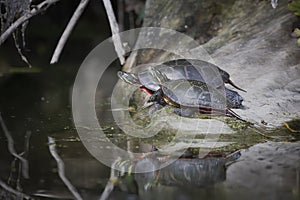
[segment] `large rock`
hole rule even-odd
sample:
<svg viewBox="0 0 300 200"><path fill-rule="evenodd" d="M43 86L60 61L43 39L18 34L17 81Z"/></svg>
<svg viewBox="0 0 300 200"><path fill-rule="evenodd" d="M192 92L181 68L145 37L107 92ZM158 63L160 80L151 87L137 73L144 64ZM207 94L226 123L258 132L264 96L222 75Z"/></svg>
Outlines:
<svg viewBox="0 0 300 200"><path fill-rule="evenodd" d="M215 61L218 64L232 75L232 79L242 87L246 89L248 93L242 93L245 99L244 104L248 108L244 110L236 110L240 115L254 121L260 122L262 119L270 124L278 125L282 122L294 118L299 118L300 104L300 49L295 40L290 35L295 18L291 12L287 9L287 1L280 1L278 6L275 10L268 4L248 5L244 6L237 0L233 8L242 10L238 18L225 25L218 35L205 44L205 47L210 50Z"/></svg>
<svg viewBox="0 0 300 200"><path fill-rule="evenodd" d="M300 48L297 44L296 40L290 36L294 23L297 19L292 12L288 10L288 0L279 1L278 7L274 10L269 1L254 1L250 0L220 1L216 0L212 1L179 1L176 5L168 0L163 0L164 4L160 3L156 4L157 0L148 0L146 6L146 14L144 24L145 27L150 26L169 28L186 34L199 42L199 46L195 48L194 46L184 41L180 43L175 39L173 46L179 49L188 51L191 47L195 55L203 54L206 57L210 57L209 61L213 62L230 73L233 81L238 85L246 90L247 93L240 92L244 99L245 109L235 111L244 118L250 121L259 123L263 120L270 125L280 125L283 121L287 121L294 118L299 118L300 104L300 61ZM168 52L148 50L143 50L138 52L134 58L136 65L149 62L162 62L168 59L177 57ZM162 47L166 46L171 44L156 38L152 40L145 41L145 38L139 38L137 44L155 42L159 42ZM125 70L133 70L136 68L131 68L126 65ZM190 20L195 20L193 24L188 23Z"/></svg>

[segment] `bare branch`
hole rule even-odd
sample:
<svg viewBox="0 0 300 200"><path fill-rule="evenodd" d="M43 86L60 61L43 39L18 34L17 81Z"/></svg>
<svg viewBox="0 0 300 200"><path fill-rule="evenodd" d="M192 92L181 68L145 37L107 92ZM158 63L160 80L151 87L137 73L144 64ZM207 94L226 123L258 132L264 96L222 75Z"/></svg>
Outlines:
<svg viewBox="0 0 300 200"><path fill-rule="evenodd" d="M48 7L57 2L61 0L46 0L39 4L28 13L19 18L0 36L0 45L14 32L17 28L29 19L34 16L46 10L47 10Z"/></svg>
<svg viewBox="0 0 300 200"><path fill-rule="evenodd" d="M64 47L66 42L70 35L78 20L85 9L89 1L90 0L81 0L80 4L78 6L69 22L60 39L57 46L51 59L50 64L53 64L57 62L62 51Z"/></svg>
<svg viewBox="0 0 300 200"><path fill-rule="evenodd" d="M24 178L29 178L28 169L28 161L18 154L17 153L14 147L14 141L10 134L10 133L7 128L1 115L1 112L0 115L0 123L6 138L7 138L8 145L8 149L11 154L12 155L16 158L20 160L22 163L22 173Z"/></svg>
<svg viewBox="0 0 300 200"><path fill-rule="evenodd" d="M110 0L103 0L104 5L107 13L111 29L112 33L112 38L115 48L116 51L120 61L120 62L122 66L125 62L125 57L124 59L125 51L122 44L121 39L119 35L119 27L116 21L116 20L112 7Z"/></svg>

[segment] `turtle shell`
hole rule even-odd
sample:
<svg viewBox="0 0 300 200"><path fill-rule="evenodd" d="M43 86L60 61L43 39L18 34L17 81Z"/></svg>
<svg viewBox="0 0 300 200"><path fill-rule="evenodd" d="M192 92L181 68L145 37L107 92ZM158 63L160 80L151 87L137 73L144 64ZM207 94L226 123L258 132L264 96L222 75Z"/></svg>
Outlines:
<svg viewBox="0 0 300 200"><path fill-rule="evenodd" d="M173 103L186 107L197 107L218 110L225 110L228 108L232 107L232 103L226 99L225 92L219 90L200 81L180 79L174 80L165 82L161 87L162 90L165 97Z"/></svg>
<svg viewBox="0 0 300 200"><path fill-rule="evenodd" d="M170 80L186 79L191 80L195 80L199 81L204 82L216 88L224 86L224 83L227 83L229 80L229 74L215 65L211 63L205 61L192 59L179 59L177 60L171 60L153 67L157 70L161 72ZM147 88L153 91L157 91L160 87L161 82L156 77L151 69L144 71L138 73L137 75L141 84Z"/></svg>

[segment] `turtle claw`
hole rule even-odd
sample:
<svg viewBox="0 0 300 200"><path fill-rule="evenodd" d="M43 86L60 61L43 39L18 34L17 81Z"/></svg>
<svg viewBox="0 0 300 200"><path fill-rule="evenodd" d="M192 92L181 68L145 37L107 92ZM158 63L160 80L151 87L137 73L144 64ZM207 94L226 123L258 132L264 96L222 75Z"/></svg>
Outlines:
<svg viewBox="0 0 300 200"><path fill-rule="evenodd" d="M239 109L244 110L250 109L248 108L250 107L243 105L241 105L239 108Z"/></svg>
<svg viewBox="0 0 300 200"><path fill-rule="evenodd" d="M235 117L237 119L243 122L245 122L247 123L254 124L246 120L242 119L242 117L240 116L232 110L231 109L227 109L226 111L226 115L231 117Z"/></svg>
<svg viewBox="0 0 300 200"><path fill-rule="evenodd" d="M149 103L149 100L145 102L145 103L141 108L142 110L147 108L153 105L154 103L150 101Z"/></svg>
<svg viewBox="0 0 300 200"><path fill-rule="evenodd" d="M156 98L157 98L155 93L149 97L146 103L151 103L156 102Z"/></svg>

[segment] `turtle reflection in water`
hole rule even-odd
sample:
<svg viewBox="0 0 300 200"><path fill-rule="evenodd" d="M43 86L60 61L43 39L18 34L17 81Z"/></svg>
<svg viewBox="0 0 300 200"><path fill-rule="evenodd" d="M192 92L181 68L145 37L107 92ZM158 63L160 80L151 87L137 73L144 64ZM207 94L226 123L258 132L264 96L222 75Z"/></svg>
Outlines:
<svg viewBox="0 0 300 200"><path fill-rule="evenodd" d="M119 78L125 81L125 82L139 86L141 90L143 90L152 95L148 102L152 102L156 105L161 105L163 106L169 104L176 106L175 112L186 117L192 115L195 111L203 113L223 113L230 116L240 117L229 108L238 108L242 106L243 98L235 91L229 89L224 86L224 83L228 83L240 90L245 91L238 87L231 81L228 73L213 64L199 60L191 60L180 59L178 60L169 61L151 68L148 70L139 72L135 74L119 71L118 74ZM210 76L205 79L205 75Z"/></svg>
<svg viewBox="0 0 300 200"><path fill-rule="evenodd" d="M180 158L168 165L163 167L161 160L166 160L155 153L150 156L137 160L134 162L121 160L116 163L116 167L129 172L127 173L118 171L118 184L127 191L132 188L136 189L133 191L139 191L138 186L142 189L148 190L161 185L170 186L192 188L207 187L226 180L226 170L228 166L235 162L241 155L240 150L226 156L215 157L193 158L195 159ZM130 173L136 171L145 171L145 173L136 173L133 175ZM123 181L128 179L130 177L134 180L128 181ZM154 169L160 169L158 170L152 170Z"/></svg>

